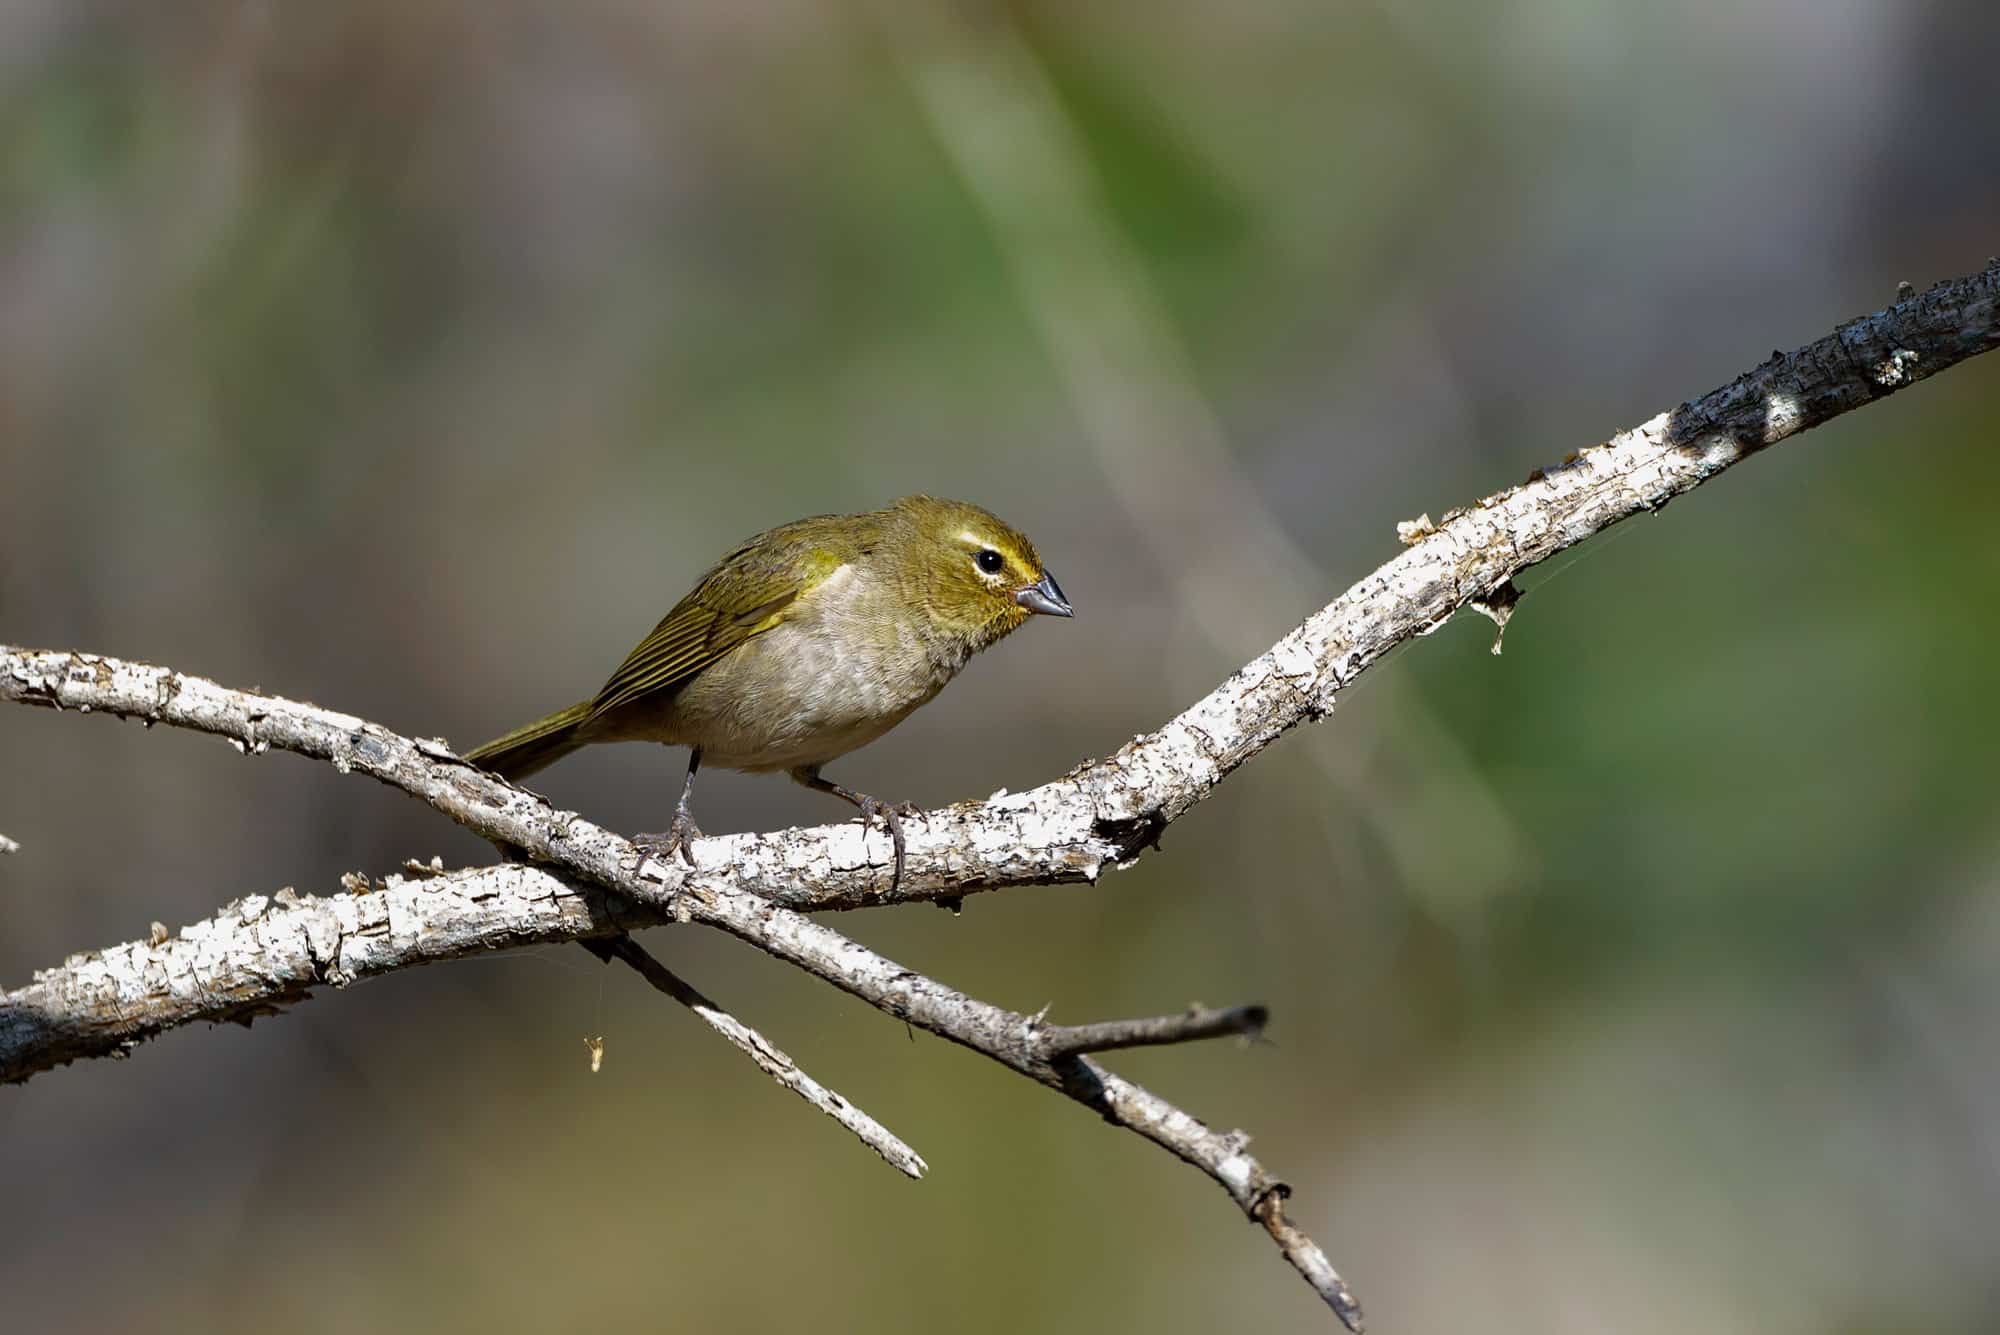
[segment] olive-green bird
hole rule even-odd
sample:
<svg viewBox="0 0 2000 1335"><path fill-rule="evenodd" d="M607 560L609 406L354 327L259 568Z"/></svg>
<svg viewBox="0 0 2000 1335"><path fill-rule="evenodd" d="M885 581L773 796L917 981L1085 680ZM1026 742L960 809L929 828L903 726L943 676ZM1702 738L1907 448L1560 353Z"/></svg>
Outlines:
<svg viewBox="0 0 2000 1335"><path fill-rule="evenodd" d="M686 780L669 831L635 839L647 853L692 859L687 842L700 835L689 809L694 777L702 764L746 771L785 771L797 782L855 804L865 825L880 815L893 839L897 881L903 870L902 809L822 778L822 765L879 737L937 694L973 655L1017 628L1033 614L1070 617L1070 605L1028 538L987 511L968 503L913 494L871 513L806 518L755 536L722 558L631 653L594 696L469 752L466 759L508 780L522 779L584 745L617 741L652 741L691 748Z"/></svg>

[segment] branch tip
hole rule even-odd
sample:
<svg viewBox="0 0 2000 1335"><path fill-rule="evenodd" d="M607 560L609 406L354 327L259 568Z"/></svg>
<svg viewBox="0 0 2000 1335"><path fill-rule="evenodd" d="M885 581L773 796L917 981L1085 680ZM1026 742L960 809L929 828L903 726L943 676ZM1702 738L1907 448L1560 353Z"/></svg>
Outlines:
<svg viewBox="0 0 2000 1335"><path fill-rule="evenodd" d="M1031 1021L1035 1046L1044 1061L1054 1063L1086 1053L1145 1046L1167 1045L1235 1035L1253 1041L1261 1037L1269 1016L1268 1008L1260 1003L1215 1010L1193 1005L1181 1014L1071 1026L1045 1026L1039 1023L1047 1008Z"/></svg>
<svg viewBox="0 0 2000 1335"><path fill-rule="evenodd" d="M1289 1185L1274 1181L1251 1208L1252 1218L1262 1225L1285 1257L1334 1312L1348 1330L1358 1335L1364 1330L1364 1319L1360 1304L1319 1246L1291 1222L1285 1213L1284 1202L1290 1195Z"/></svg>
<svg viewBox="0 0 2000 1335"><path fill-rule="evenodd" d="M913 1179L922 1179L929 1166L915 1150L847 1099L817 1082L759 1032L737 1020L662 963L625 932L590 944L604 948L596 951L602 958L623 961L655 988L680 1003L746 1055L765 1074L837 1122L888 1163ZM585 1039L591 1054L591 1071L600 1069L605 1041L599 1037Z"/></svg>

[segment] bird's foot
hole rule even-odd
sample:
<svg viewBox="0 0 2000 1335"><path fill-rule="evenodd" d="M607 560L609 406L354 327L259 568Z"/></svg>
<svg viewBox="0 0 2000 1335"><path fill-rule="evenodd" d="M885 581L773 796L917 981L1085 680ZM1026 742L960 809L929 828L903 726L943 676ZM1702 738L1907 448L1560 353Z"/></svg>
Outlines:
<svg viewBox="0 0 2000 1335"><path fill-rule="evenodd" d="M900 885L905 863L905 839L902 823L904 817L928 819L926 813L912 802L889 803L862 794L857 801L864 831L879 817L892 840L894 855L894 865L890 889L891 893Z"/></svg>
<svg viewBox="0 0 2000 1335"><path fill-rule="evenodd" d="M703 836L685 808L676 811L669 830L663 832L635 834L631 842L639 852L630 874L637 876L650 858L670 859L677 853L689 868L695 865L690 846L692 841Z"/></svg>

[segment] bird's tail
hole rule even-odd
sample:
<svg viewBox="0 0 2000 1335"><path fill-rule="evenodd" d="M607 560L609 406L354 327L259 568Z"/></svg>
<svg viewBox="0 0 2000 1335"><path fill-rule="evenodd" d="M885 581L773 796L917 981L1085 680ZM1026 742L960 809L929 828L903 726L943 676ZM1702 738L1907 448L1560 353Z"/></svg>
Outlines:
<svg viewBox="0 0 2000 1335"><path fill-rule="evenodd" d="M525 778L582 746L585 742L579 735L581 726L590 716L592 701L583 701L484 744L465 755L464 759L489 772L511 781Z"/></svg>

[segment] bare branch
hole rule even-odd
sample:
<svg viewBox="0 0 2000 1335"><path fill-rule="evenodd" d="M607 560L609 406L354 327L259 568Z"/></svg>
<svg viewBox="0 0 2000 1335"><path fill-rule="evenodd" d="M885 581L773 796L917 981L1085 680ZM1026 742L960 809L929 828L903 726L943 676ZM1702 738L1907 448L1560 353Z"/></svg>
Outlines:
<svg viewBox="0 0 2000 1335"><path fill-rule="evenodd" d="M28 986L0 997L0 1080L17 1080L78 1057L125 1051L162 1028L196 1019L250 1021L302 998L316 982L342 987L358 978L475 952L468 943L482 939L487 949L610 935L608 899L597 889L516 863L470 871L360 883L348 893L319 898L291 893L252 897L162 943L134 942L39 972ZM669 907L728 931L907 1022L994 1059L1158 1144L1218 1181L1247 1215L1271 1229L1287 1187L1246 1152L1243 1132L1218 1133L1167 1101L1080 1056L1047 1056L1037 1019L980 1002L872 952L792 912L735 893L703 906L698 891ZM1288 1225L1271 1235L1302 1275L1334 1276L1331 1265L1312 1241ZM568 841L583 844L601 837L630 850L630 845L578 821L568 827ZM1335 1277L1336 1311L1357 1330L1360 1308ZM619 920L633 924L662 920L657 911L625 910ZM620 889L648 894L646 883L620 873ZM366 740L417 745L379 731Z"/></svg>
<svg viewBox="0 0 2000 1335"><path fill-rule="evenodd" d="M565 877L510 863L476 874L497 903L455 895L475 874L354 880L347 893L321 899L254 896L162 944L132 943L40 972L29 985L0 999L0 1078L21 1079L61 1061L128 1049L139 1039L186 1018L253 1019L299 999L317 981L341 986L357 977L462 954L552 940L602 937L670 918L717 927L896 1016L1056 1088L1210 1174L1251 1218L1263 1220L1282 1184L1246 1152L1242 1134L1220 1135L1168 1102L1078 1056L1051 1063L1040 1053L1032 1018L972 999L719 877L693 878L678 862L646 861L664 885L632 873L638 852L628 841L466 765L439 743L413 741L364 720L281 698L236 691L169 669L74 653L0 649L0 698L161 722L225 736L248 755L274 747L328 760L343 772L360 771L416 795L480 833L559 865ZM1286 1252L1305 1274L1332 1268L1314 1246L1311 1254ZM1334 1309L1356 1326L1360 1311L1349 1294ZM568 877L585 878L613 891L602 896Z"/></svg>
<svg viewBox="0 0 2000 1335"><path fill-rule="evenodd" d="M165 722L226 737L248 755L276 746L362 772L411 793L486 837L517 847L553 870L519 865L354 885L342 896L254 896L174 938L75 957L0 1000L0 1078L18 1079L76 1057L120 1051L159 1029L198 1019L248 1019L296 1000L316 984L538 941L598 938L669 919L715 926L896 1015L1065 1092L1215 1177L1349 1325L1359 1312L1320 1251L1284 1218L1284 1187L1244 1152L1241 1134L1222 1135L1078 1054L1049 1058L1033 1020L959 994L790 911L862 907L1034 883L1094 880L1105 866L1126 866L1220 781L1293 725L1325 716L1337 692L1397 646L1442 624L1461 606L1512 604L1510 579L1630 515L1653 510L1761 449L2000 344L2000 263L1875 313L1466 509L1400 527L1409 550L1371 574L1162 729L1033 791L953 806L912 831L901 888L887 890L889 849L856 824L696 841L694 868L651 860L644 879L628 872L636 853L629 841L467 766L440 742L417 742L351 716L218 685L167 669L80 654L0 648L0 699Z"/></svg>
<svg viewBox="0 0 2000 1335"><path fill-rule="evenodd" d="M654 987L682 1004L745 1054L770 1077L849 1130L887 1162L912 1178L921 1179L929 1166L910 1146L839 1094L819 1084L799 1068L794 1061L755 1030L739 1021L674 973L625 933L610 940L607 953L629 965Z"/></svg>
<svg viewBox="0 0 2000 1335"><path fill-rule="evenodd" d="M1470 507L1397 527L1408 550L1367 576L1163 728L1036 789L934 811L909 827L906 873L892 892L888 839L855 823L697 840L690 848L696 867L647 863L666 895L744 890L786 907L811 911L944 899L1011 886L1094 880L1106 866L1125 866L1236 767L1291 728L1329 713L1337 693L1399 645L1441 626L1460 606L1497 599L1510 579L1628 517L1649 512L1766 447L2000 345L2000 262L1854 321L1705 395L1586 450ZM276 745L358 769L416 794L477 831L596 877L549 848L599 830L464 766L441 742L386 749L387 732L354 717L251 694L232 712L222 687L167 670L93 658L0 647L0 698L58 707L91 708L218 733L250 752ZM611 845L585 837L598 870Z"/></svg>
<svg viewBox="0 0 2000 1335"><path fill-rule="evenodd" d="M1068 1026L1050 1026L1039 1029L1040 1050L1052 1061L1065 1056L1144 1046L1168 1045L1226 1036L1259 1038L1268 1022L1268 1008L1254 1004L1217 1010L1194 1006L1179 1015Z"/></svg>

